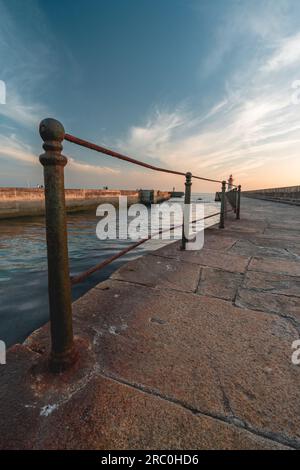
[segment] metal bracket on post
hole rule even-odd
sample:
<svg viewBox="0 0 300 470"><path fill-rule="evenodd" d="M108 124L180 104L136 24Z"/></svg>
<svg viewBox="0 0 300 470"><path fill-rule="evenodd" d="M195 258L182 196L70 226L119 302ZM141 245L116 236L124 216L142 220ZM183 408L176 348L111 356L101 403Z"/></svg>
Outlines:
<svg viewBox="0 0 300 470"><path fill-rule="evenodd" d="M184 250L186 249L186 244L188 240L186 236L186 230L188 230L189 226L190 211L191 195L192 177L192 173L188 172L186 173L185 188L184 210L183 217L182 236L181 249Z"/></svg>
<svg viewBox="0 0 300 470"><path fill-rule="evenodd" d="M238 186L237 197L237 206L236 215L236 219L240 219L240 208L241 192L241 185Z"/></svg>
<svg viewBox="0 0 300 470"><path fill-rule="evenodd" d="M222 185L221 200L221 204L220 219L219 228L224 228L225 226L225 199L226 185L226 181L222 181Z"/></svg>
<svg viewBox="0 0 300 470"><path fill-rule="evenodd" d="M64 181L64 167L67 163L67 158L61 154L65 131L63 125L58 121L49 118L40 123L40 135L44 142L43 146L45 153L39 156L40 161L44 168L46 223L48 269L48 283L50 318L51 336L51 345L50 368L52 372L60 372L66 369L76 361L77 355L74 345L72 320L71 287L69 272L65 202Z"/></svg>

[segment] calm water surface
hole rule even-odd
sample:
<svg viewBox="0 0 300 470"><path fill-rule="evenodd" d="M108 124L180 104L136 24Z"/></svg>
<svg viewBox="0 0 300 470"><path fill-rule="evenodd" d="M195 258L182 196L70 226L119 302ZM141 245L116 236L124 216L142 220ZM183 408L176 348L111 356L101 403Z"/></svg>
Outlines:
<svg viewBox="0 0 300 470"><path fill-rule="evenodd" d="M48 319L47 265L46 258L45 225L43 216L33 218L23 218L0 221L0 339L5 341L8 346L18 342L22 342L31 332L45 323ZM96 236L96 226L99 219L94 212L85 212L68 215L68 235L70 270L72 275L82 272L132 243L132 240L99 240ZM105 279L122 264L147 252L154 250L168 242L160 240L150 240L130 253L90 277L82 283L73 287L72 292L73 300L77 299L94 286ZM200 196L205 204L205 216L219 211L219 204L214 202L214 194L193 194L193 201L197 201ZM207 225L212 225L217 222L218 217L207 220ZM182 203L182 199L172 200Z"/></svg>

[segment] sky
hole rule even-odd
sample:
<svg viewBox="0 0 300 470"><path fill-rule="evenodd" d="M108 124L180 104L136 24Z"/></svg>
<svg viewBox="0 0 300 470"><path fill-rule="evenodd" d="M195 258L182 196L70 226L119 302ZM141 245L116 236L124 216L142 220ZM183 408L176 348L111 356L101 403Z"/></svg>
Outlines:
<svg viewBox="0 0 300 470"><path fill-rule="evenodd" d="M35 186L43 183L43 171L38 159L42 144L38 131L39 121L48 116L61 121L68 133L113 149L152 164L205 177L222 180L233 174L235 182L245 189L300 185L300 0L52 0L0 0L0 93L0 176L0 186ZM183 189L184 178L143 169L65 142L63 153L70 159L65 170L66 187L89 188L128 188ZM193 180L193 191L212 192L219 189L216 184Z"/></svg>

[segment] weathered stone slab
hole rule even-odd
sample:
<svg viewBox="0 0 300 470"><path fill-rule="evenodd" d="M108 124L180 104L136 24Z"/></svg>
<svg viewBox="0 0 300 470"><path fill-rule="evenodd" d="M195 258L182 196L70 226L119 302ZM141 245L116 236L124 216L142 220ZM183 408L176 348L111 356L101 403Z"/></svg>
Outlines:
<svg viewBox="0 0 300 470"><path fill-rule="evenodd" d="M234 273L211 268L202 268L201 276L199 285L197 291L198 294L206 295L232 301L235 297L238 288L241 284L243 280L243 275L238 273Z"/></svg>
<svg viewBox="0 0 300 470"><path fill-rule="evenodd" d="M225 252L203 248L202 250L196 251L184 251L180 250L180 244L175 243L167 246L160 250L157 250L154 255L164 256L169 258L173 258L179 261L201 265L226 270L232 272L238 272L242 273L245 272L247 266L250 258L238 255L230 255Z"/></svg>
<svg viewBox="0 0 300 470"><path fill-rule="evenodd" d="M195 292L199 283L200 273L200 266L196 267L188 263L178 261L174 259L170 259L157 256L147 255L130 262L118 269L111 277L112 279L138 283L145 285L154 287L158 286L183 291Z"/></svg>
<svg viewBox="0 0 300 470"><path fill-rule="evenodd" d="M209 233L209 230L206 230L204 236L204 248L206 249L225 251L232 247L237 240L237 238L229 237L219 237Z"/></svg>
<svg viewBox="0 0 300 470"><path fill-rule="evenodd" d="M266 235L265 237L263 233L251 232L251 233L244 231L246 232L234 230L234 227L230 224L228 224L228 226L221 230L217 228L213 228L211 229L214 235L217 237L224 238L222 237L230 238L234 238L240 240L246 239L247 240L257 238L268 238Z"/></svg>
<svg viewBox="0 0 300 470"><path fill-rule="evenodd" d="M248 271L245 276L243 284L244 288L257 290L262 292L266 292L286 295L300 297L300 278L296 277L279 274L275 274L267 273L260 272Z"/></svg>
<svg viewBox="0 0 300 470"><path fill-rule="evenodd" d="M290 254L296 258L298 253L299 255L300 251L300 243L295 242L290 240L275 239L261 235L260 236L250 237L248 239L250 242L260 246L266 246L270 248L276 248L283 249L290 253Z"/></svg>
<svg viewBox="0 0 300 470"><path fill-rule="evenodd" d="M238 240L233 247L228 250L228 254L229 253L237 254L247 256L253 256L267 258L269 257L287 259L295 259L295 256L284 248L272 247L268 246L268 241L262 239L260 242L256 243L250 240Z"/></svg>
<svg viewBox="0 0 300 470"><path fill-rule="evenodd" d="M266 312L275 313L285 317L292 317L298 323L300 323L300 299L297 297L290 297L278 294L259 292L252 290L239 288L235 302L237 306Z"/></svg>
<svg viewBox="0 0 300 470"><path fill-rule="evenodd" d="M41 448L57 449L55 448L96 449L102 450L111 449L203 449L279 449L285 447L215 419L201 415L196 416L188 410L137 389L126 386L108 378L96 377L81 391L70 399L68 403L48 417L48 431L39 444ZM66 435L63 423L72 416L69 426L70 432ZM75 408L78 413L72 413Z"/></svg>
<svg viewBox="0 0 300 470"><path fill-rule="evenodd" d="M212 250L221 251L226 251L233 246L236 241L238 240L238 236L232 237L228 237L226 236L220 237L218 233L218 228L216 233L214 228L212 227L205 230L204 235L204 244L203 248ZM168 250L165 246L159 249L155 251L156 254L172 252L179 250L182 242L178 240L168 245Z"/></svg>
<svg viewBox="0 0 300 470"><path fill-rule="evenodd" d="M285 274L292 276L300 276L300 263L296 261L289 261L280 259L254 258L250 262L248 270L252 270L257 271L274 273Z"/></svg>
<svg viewBox="0 0 300 470"><path fill-rule="evenodd" d="M288 219L284 222L273 222L268 225L268 228L273 229L280 229L292 231L295 230L300 232L300 222L293 220L291 225L291 219Z"/></svg>
<svg viewBox="0 0 300 470"><path fill-rule="evenodd" d="M227 221L225 219L225 231L227 227L228 228L232 231L239 233L241 232L249 235L250 234L258 234L263 233L266 228L266 224L267 223L258 221L257 220L255 224L254 225L252 220L248 221L244 218L242 223L240 223L240 220L235 220L235 219L230 221L229 224L226 224Z"/></svg>
<svg viewBox="0 0 300 470"><path fill-rule="evenodd" d="M294 230L289 230L288 225L286 229L287 230L281 229L266 228L264 232L264 235L268 236L271 238L276 238L296 240L299 242L300 238L300 231ZM288 222L291 223L291 222L292 221Z"/></svg>
<svg viewBox="0 0 300 470"><path fill-rule="evenodd" d="M12 406L10 415L8 420L3 406L0 412L1 424L0 449L48 449L52 450L59 449L121 450L126 449L233 449L287 449L287 447L239 428L231 424L203 415L196 415L183 407L136 388L97 374L96 368L79 382L51 376L55 386L50 383L49 389L42 388L38 393L33 393L28 384L27 378L32 361L25 352L22 363L23 368L17 378L18 389L26 392L25 402L17 401L15 396L3 395L4 399ZM44 375L38 375L41 384L51 378ZM59 381L65 392L60 394ZM21 412L23 419L18 420ZM34 381L34 375L30 379Z"/></svg>
<svg viewBox="0 0 300 470"><path fill-rule="evenodd" d="M290 244L286 244L286 249L295 256L296 256L299 261L300 261L300 244L292 244L288 243Z"/></svg>

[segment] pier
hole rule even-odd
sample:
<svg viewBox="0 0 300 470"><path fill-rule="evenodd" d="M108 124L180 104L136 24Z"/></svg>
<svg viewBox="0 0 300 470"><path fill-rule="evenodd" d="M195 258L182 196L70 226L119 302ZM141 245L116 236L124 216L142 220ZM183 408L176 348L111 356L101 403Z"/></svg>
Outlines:
<svg viewBox="0 0 300 470"><path fill-rule="evenodd" d="M244 195L252 198L256 198L264 200L269 200L271 201L284 203L294 205L300 205L300 186L290 186L288 187L282 187L263 189L253 190L244 192Z"/></svg>
<svg viewBox="0 0 300 470"><path fill-rule="evenodd" d="M176 242L124 265L106 281L98 285L73 304L73 326L79 358L75 365L62 374L53 374L47 369L47 358L50 352L49 324L33 333L24 344L12 347L8 352L6 366L1 367L0 448L16 449L300 449L300 380L299 367L291 362L292 343L299 338L300 314L300 229L298 207L249 198L241 198L242 219L238 220L233 213L227 215L224 229L215 226L205 230L205 245L199 252L183 251Z"/></svg>
<svg viewBox="0 0 300 470"><path fill-rule="evenodd" d="M154 190L147 191L143 190L89 189L65 189L65 194L66 210L68 213L95 210L99 204L108 203L118 206L119 196L126 196L129 205L142 202L155 203L161 202L167 200L171 197L171 192L166 191ZM26 217L41 216L45 214L45 197L43 188L0 188L0 220L3 219Z"/></svg>

